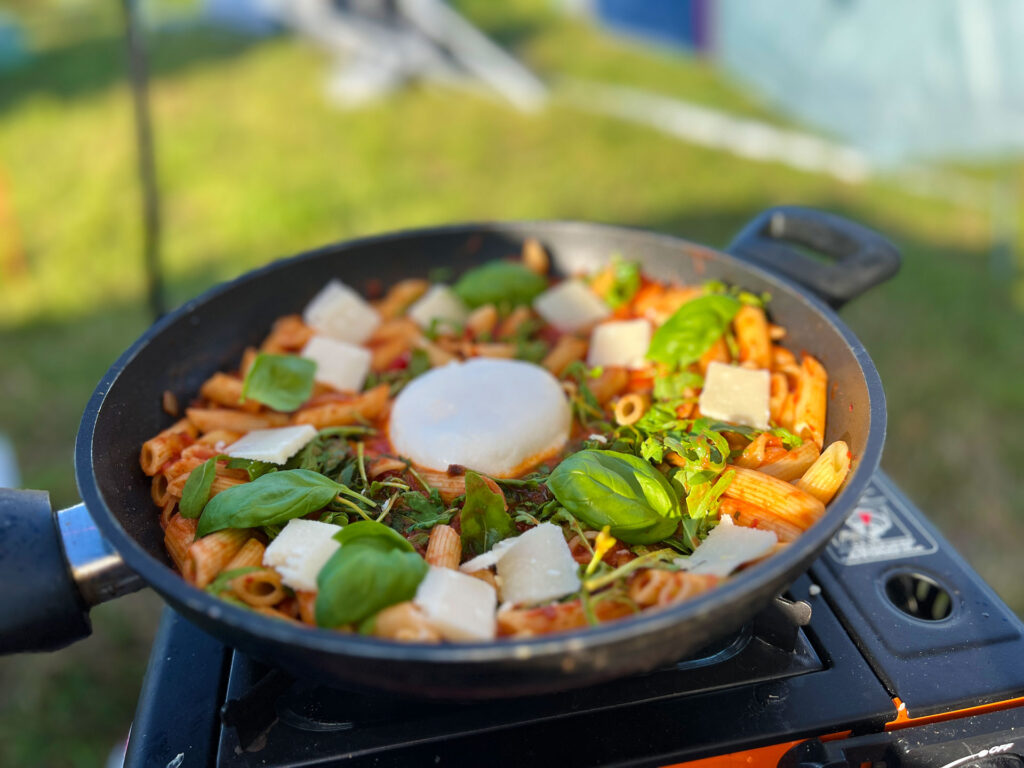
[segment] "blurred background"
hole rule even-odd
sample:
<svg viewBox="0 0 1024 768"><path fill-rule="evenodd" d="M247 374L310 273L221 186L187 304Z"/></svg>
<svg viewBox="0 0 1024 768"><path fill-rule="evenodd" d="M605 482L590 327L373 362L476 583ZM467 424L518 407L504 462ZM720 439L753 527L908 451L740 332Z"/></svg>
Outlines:
<svg viewBox="0 0 1024 768"><path fill-rule="evenodd" d="M135 3L70 0L7 1L0 5L0 484L48 489L58 507L77 502L72 466L73 441L82 409L101 374L150 323L156 303L171 307L216 283L278 257L357 235L461 220L555 218L601 221L669 232L721 248L760 209L782 203L813 205L869 224L897 243L905 256L901 274L842 311L880 368L891 414L883 466L1019 615L1024 615L1020 546L1024 533L1024 287L1024 47L1024 5L996 0L940 0L926 4L865 0L792 0L752 4L741 0L451 0L157 0ZM129 727L161 603L145 591L94 610L95 636L59 654L0 660L0 766L100 766ZM137 107L147 107L152 126L152 168L138 152ZM134 18L135 49L127 45L127 18Z"/></svg>

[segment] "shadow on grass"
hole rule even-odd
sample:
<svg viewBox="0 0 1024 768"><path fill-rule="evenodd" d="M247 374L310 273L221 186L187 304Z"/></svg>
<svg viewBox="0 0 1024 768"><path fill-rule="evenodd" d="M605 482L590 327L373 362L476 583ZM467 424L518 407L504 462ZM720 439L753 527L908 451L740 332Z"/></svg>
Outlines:
<svg viewBox="0 0 1024 768"><path fill-rule="evenodd" d="M37 54L27 66L0 74L0 111L8 110L26 99L41 96L70 100L87 98L127 79L128 63L126 44L123 37L109 35L71 43ZM155 78L176 75L188 70L240 55L259 43L259 39L210 28L195 27L147 37L151 75Z"/></svg>

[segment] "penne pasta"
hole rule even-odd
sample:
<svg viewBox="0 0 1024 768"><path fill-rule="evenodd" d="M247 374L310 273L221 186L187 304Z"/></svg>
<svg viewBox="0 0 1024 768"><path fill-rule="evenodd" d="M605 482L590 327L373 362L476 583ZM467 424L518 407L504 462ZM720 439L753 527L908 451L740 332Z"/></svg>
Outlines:
<svg viewBox="0 0 1024 768"><path fill-rule="evenodd" d="M200 588L204 588L222 571L252 534L246 529L225 529L208 535L192 543L188 548L184 571L187 578Z"/></svg>
<svg viewBox="0 0 1024 768"><path fill-rule="evenodd" d="M200 396L214 404L228 407L239 408L249 412L258 412L262 406L255 400L242 400L242 394L243 380L225 373L217 373L205 381L200 389Z"/></svg>
<svg viewBox="0 0 1024 768"><path fill-rule="evenodd" d="M745 304L737 313L733 319L733 326L739 351L739 361L757 368L767 369L771 367L771 343L767 320L763 309Z"/></svg>
<svg viewBox="0 0 1024 768"><path fill-rule="evenodd" d="M259 414L253 414L235 410L216 408L187 408L186 412L188 419L199 431L204 433L224 430L232 432L245 433L253 430L284 426L288 423L288 416L282 413L266 412Z"/></svg>
<svg viewBox="0 0 1024 768"><path fill-rule="evenodd" d="M843 483L849 471L851 462L850 452L846 443L842 441L836 441L827 447L817 459L795 483L795 485L813 496L826 505L831 500Z"/></svg>
<svg viewBox="0 0 1024 768"><path fill-rule="evenodd" d="M642 569L637 572L629 583L629 596L638 607L663 607L685 601L711 589L721 580L717 576L706 574L693 574L683 571L672 571L649 569Z"/></svg>
<svg viewBox="0 0 1024 768"><path fill-rule="evenodd" d="M542 361L542 365L555 376L560 378L571 363L585 359L588 347L588 342L573 335L563 335Z"/></svg>
<svg viewBox="0 0 1024 768"><path fill-rule="evenodd" d="M489 337L495 332L499 318L498 312L494 304L486 304L471 311L466 322L466 328L474 338Z"/></svg>
<svg viewBox="0 0 1024 768"><path fill-rule="evenodd" d="M524 265L530 270L540 275L545 275L549 272L550 261L547 253L539 241L534 238L528 238L523 242L522 254L521 258Z"/></svg>
<svg viewBox="0 0 1024 768"><path fill-rule="evenodd" d="M313 329L305 325L300 315L290 315L278 319L274 324L269 335L264 341L260 348L261 352L273 354L294 353L302 349L315 333Z"/></svg>
<svg viewBox="0 0 1024 768"><path fill-rule="evenodd" d="M461 537L451 526L442 524L434 526L431 530L424 559L431 565L442 568L457 569L461 560L462 546Z"/></svg>
<svg viewBox="0 0 1024 768"><path fill-rule="evenodd" d="M793 425L792 431L803 438L811 440L818 446L819 450L823 447L827 401L827 375L823 366L813 357L805 355L801 363L799 378L794 406Z"/></svg>
<svg viewBox="0 0 1024 768"><path fill-rule="evenodd" d="M429 281L417 278L411 278L400 281L390 288L384 298L376 303L375 308L384 322L400 316L415 302L426 293L430 286Z"/></svg>
<svg viewBox="0 0 1024 768"><path fill-rule="evenodd" d="M733 467L734 477L724 491L724 497L742 501L771 510L780 517L804 530L810 527L824 512L824 505L812 495L786 482L761 472L740 467Z"/></svg>
<svg viewBox="0 0 1024 768"><path fill-rule="evenodd" d="M281 602L287 596L281 581L281 577L273 568L261 568L260 570L247 572L229 580L229 587L236 596L248 605L258 607L269 607Z"/></svg>
<svg viewBox="0 0 1024 768"><path fill-rule="evenodd" d="M380 637L406 641L433 643L440 642L442 636L431 624L425 615L414 603L406 601L391 606L379 612L374 621L373 635Z"/></svg>
<svg viewBox="0 0 1024 768"><path fill-rule="evenodd" d="M499 610L497 614L498 636L527 637L554 632L567 631L587 626L586 614L579 599L573 601L533 608L515 608ZM636 611L629 603L612 600L603 600L594 605L594 614L599 622L611 621L631 615Z"/></svg>
<svg viewBox="0 0 1024 768"><path fill-rule="evenodd" d="M242 568L262 566L262 562L265 549L264 544L258 539L253 537L246 542L225 566L225 570L228 571Z"/></svg>
<svg viewBox="0 0 1024 768"><path fill-rule="evenodd" d="M316 407L300 409L291 420L295 424L309 424L319 429L334 426L341 426L368 422L380 416L388 405L389 389L388 385L382 384L345 402L331 403Z"/></svg>
<svg viewBox="0 0 1024 768"><path fill-rule="evenodd" d="M795 480L803 475L819 456L819 451L817 445L810 441L804 441L801 445L791 450L784 455L774 460L756 467L760 472L788 482Z"/></svg>
<svg viewBox="0 0 1024 768"><path fill-rule="evenodd" d="M164 544L176 567L184 574L186 564L188 560L188 550L195 538L198 521L193 519L186 518L178 514L170 517L164 531Z"/></svg>
<svg viewBox="0 0 1024 768"><path fill-rule="evenodd" d="M720 514L731 516L735 524L752 528L758 528L774 532L780 542L792 542L798 538L803 529L762 507L735 499L725 498L720 505Z"/></svg>

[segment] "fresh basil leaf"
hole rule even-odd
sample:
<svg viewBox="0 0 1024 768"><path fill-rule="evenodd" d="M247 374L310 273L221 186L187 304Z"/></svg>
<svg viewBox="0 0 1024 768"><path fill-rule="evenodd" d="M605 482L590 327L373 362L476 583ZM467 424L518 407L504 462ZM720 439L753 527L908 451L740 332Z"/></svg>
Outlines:
<svg viewBox="0 0 1024 768"><path fill-rule="evenodd" d="M585 450L571 455L559 464L548 479L548 486L558 501L573 515L595 530L610 526L612 536L631 544L647 544L657 542L671 535L677 527L681 513L680 501L668 479L648 462L633 455L611 451Z"/></svg>
<svg viewBox="0 0 1024 768"><path fill-rule="evenodd" d="M247 471L250 481L270 472L276 471L279 467L274 463L236 457L228 460L228 468L235 469L243 469Z"/></svg>
<svg viewBox="0 0 1024 768"><path fill-rule="evenodd" d="M703 378L700 374L689 371L683 371L678 373L656 378L653 393L655 398L659 400L677 400L684 397L686 389L696 389L703 386Z"/></svg>
<svg viewBox="0 0 1024 768"><path fill-rule="evenodd" d="M466 489L465 502L460 516L463 553L475 556L488 551L498 542L514 534L516 530L512 518L506 510L502 494L492 490L478 473L468 470L465 475Z"/></svg>
<svg viewBox="0 0 1024 768"><path fill-rule="evenodd" d="M467 305L473 308L487 304L507 307L528 304L539 294L547 288L547 282L544 277L515 262L496 260L484 264L468 271L454 284L453 289Z"/></svg>
<svg viewBox="0 0 1024 768"><path fill-rule="evenodd" d="M242 400L250 398L279 411L294 411L308 399L312 392L316 363L310 360L294 355L277 355L260 353L256 357L245 378L242 390Z"/></svg>
<svg viewBox="0 0 1024 768"><path fill-rule="evenodd" d="M730 296L717 294L700 297L685 303L663 324L654 333L647 354L647 358L675 367L682 368L698 360L722 335L742 303Z"/></svg>
<svg viewBox="0 0 1024 768"><path fill-rule="evenodd" d="M323 566L317 577L318 593L315 605L316 623L323 628L363 622L388 606L412 599L429 566L415 551L411 543L386 525L371 520L350 524L334 537L342 545Z"/></svg>
<svg viewBox="0 0 1024 768"><path fill-rule="evenodd" d="M279 524L321 509L331 501L343 487L324 476L310 470L296 469L273 472L262 476L251 482L232 487L214 496L204 509L198 526L197 537L227 528L250 528Z"/></svg>
<svg viewBox="0 0 1024 768"><path fill-rule="evenodd" d="M216 462L222 456L215 456L192 470L183 488L181 501L179 505L179 513L186 518L196 518L200 516L210 497L210 491L216 475Z"/></svg>

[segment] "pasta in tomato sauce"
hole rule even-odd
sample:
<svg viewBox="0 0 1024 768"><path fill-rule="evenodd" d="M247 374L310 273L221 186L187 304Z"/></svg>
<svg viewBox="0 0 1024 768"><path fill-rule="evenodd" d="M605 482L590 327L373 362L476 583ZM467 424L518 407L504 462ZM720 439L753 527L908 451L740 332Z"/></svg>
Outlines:
<svg viewBox="0 0 1024 768"><path fill-rule="evenodd" d="M177 422L140 446L140 469L150 477L170 559L186 580L234 604L282 620L407 642L460 642L560 632L628 617L693 598L792 543L819 519L851 469L846 443L824 444L827 373L817 358L785 348L785 329L770 320L769 299L723 284L683 285L652 279L635 263L615 257L595 273L556 279L541 243L527 240L521 258L483 263L448 286L413 277L398 283L373 303L337 280L326 285L301 314L277 318L260 347L246 350L235 369L213 373Z"/></svg>

